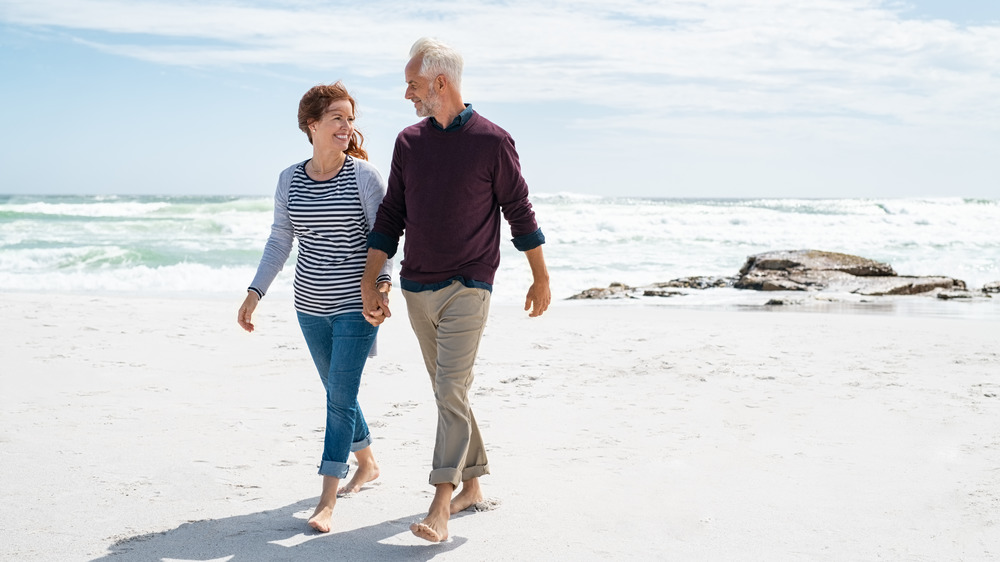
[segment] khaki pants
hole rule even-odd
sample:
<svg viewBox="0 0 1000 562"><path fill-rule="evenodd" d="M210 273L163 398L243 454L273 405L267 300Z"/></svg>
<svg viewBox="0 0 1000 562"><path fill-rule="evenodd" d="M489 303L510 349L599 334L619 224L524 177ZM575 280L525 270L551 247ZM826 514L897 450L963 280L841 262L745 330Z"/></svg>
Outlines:
<svg viewBox="0 0 1000 562"><path fill-rule="evenodd" d="M429 482L433 485L450 482L457 487L463 481L490 473L488 461L480 433L469 402L469 392L473 379L473 367L489 310L490 294L487 290L467 287L457 281L438 291L402 292L406 301L411 325L419 343L425 364L430 377L438 409L437 433Z"/></svg>

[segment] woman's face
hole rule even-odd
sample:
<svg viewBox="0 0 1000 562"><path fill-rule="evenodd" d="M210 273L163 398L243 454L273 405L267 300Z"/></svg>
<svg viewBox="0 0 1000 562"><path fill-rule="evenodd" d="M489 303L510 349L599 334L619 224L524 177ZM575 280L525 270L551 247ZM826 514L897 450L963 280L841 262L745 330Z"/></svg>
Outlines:
<svg viewBox="0 0 1000 562"><path fill-rule="evenodd" d="M314 122L313 144L322 147L328 147L341 152L347 150L348 145L354 133L354 114L349 100L339 100L331 103L318 121Z"/></svg>

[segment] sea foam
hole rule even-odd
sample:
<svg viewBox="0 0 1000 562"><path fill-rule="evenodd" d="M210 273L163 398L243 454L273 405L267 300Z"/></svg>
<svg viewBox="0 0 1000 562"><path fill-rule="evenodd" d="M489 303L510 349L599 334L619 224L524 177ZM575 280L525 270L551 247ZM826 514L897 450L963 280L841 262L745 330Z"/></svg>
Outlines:
<svg viewBox="0 0 1000 562"><path fill-rule="evenodd" d="M994 234L1000 221L1000 201L951 198L873 199L663 199L606 197L562 193L533 195L532 203L547 241L544 249L555 298L564 298L588 288L619 282L638 286L693 275L734 276L749 254L786 249L816 249L854 254L889 263L902 275L945 275L964 280L972 288L1000 279L1000 238ZM228 295L242 292L253 276L272 222L272 201L265 197L0 196L0 285L9 290L28 290L188 293ZM521 302L532 277L526 261L506 240L501 246L502 264L495 281L494 300L500 302ZM289 264L277 280L271 292L290 292L293 267ZM502 224L503 238L510 239L509 230Z"/></svg>

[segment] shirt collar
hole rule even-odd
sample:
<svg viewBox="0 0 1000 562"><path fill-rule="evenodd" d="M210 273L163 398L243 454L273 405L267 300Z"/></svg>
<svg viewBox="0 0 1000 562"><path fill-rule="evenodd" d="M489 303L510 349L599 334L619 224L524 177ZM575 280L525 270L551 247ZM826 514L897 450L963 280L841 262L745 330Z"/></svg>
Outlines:
<svg viewBox="0 0 1000 562"><path fill-rule="evenodd" d="M474 113L471 104L465 103L465 108L448 126L447 128L442 127L436 119L432 116L430 117L430 121L433 126L439 130L442 130L448 132L456 130L460 128L467 123Z"/></svg>

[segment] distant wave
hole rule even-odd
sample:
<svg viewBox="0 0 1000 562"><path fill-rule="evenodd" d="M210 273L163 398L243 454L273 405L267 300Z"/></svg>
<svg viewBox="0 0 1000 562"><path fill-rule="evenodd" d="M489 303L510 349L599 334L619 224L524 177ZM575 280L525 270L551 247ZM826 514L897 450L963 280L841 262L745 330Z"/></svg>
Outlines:
<svg viewBox="0 0 1000 562"><path fill-rule="evenodd" d="M146 217L158 215L185 215L227 212L248 212L268 210L272 205L272 199L260 197L252 198L209 196L173 196L169 197L153 196L0 196L0 216L9 218L19 216L25 217L38 216L91 217Z"/></svg>
<svg viewBox="0 0 1000 562"><path fill-rule="evenodd" d="M975 206L999 207L1000 200L960 198L956 197L871 199L805 198L681 198L606 196L562 192L554 194L532 194L532 200L549 204L605 204L643 206L700 206L724 208L757 208L797 214L855 214L868 215L891 214L905 214L933 209Z"/></svg>
<svg viewBox="0 0 1000 562"><path fill-rule="evenodd" d="M849 253L887 262L904 275L950 275L975 286L1000 279L1000 240L991 235L1000 221L1000 200L949 198L868 199L798 199L794 198L698 199L612 197L562 192L532 195L532 202L547 240L545 253L556 299L617 281L636 286L691 275L734 275L748 255L772 250L809 248ZM0 285L8 290L162 291L220 293L240 292L251 279L271 227L273 202L269 197L191 196L0 196ZM496 279L494 299L522 299L530 273L526 260L508 241L501 244L502 265ZM278 292L290 288L292 267L286 267L273 288ZM511 238L503 222L504 237Z"/></svg>

